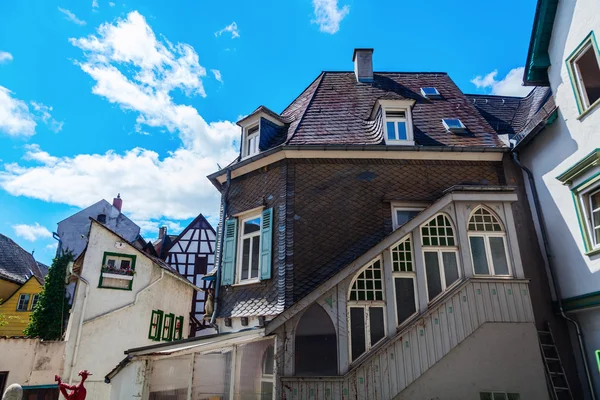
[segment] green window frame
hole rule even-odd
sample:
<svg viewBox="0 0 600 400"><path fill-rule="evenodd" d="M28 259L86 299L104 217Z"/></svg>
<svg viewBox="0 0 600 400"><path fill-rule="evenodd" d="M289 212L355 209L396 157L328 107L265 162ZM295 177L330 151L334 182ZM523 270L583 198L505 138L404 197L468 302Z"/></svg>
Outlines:
<svg viewBox="0 0 600 400"><path fill-rule="evenodd" d="M183 316L178 316L175 320L174 331L173 336L173 340L181 340L183 336L183 332L184 318Z"/></svg>
<svg viewBox="0 0 600 400"><path fill-rule="evenodd" d="M173 337L173 331L175 319L175 315L172 313L171 313L164 315L164 317L162 331L162 340L167 341L172 341Z"/></svg>
<svg viewBox="0 0 600 400"><path fill-rule="evenodd" d="M161 336L163 319L164 313L162 310L153 310L152 312L148 336L149 339L155 341L160 341Z"/></svg>
<svg viewBox="0 0 600 400"><path fill-rule="evenodd" d="M132 286L135 273L135 266L137 257L136 255L108 252L104 252L98 286L98 288L121 290L132 290ZM127 287L121 287L107 286L103 279L106 279L105 274L118 275L122 275L124 280L128 281Z"/></svg>
<svg viewBox="0 0 600 400"><path fill-rule="evenodd" d="M586 51L591 47L596 57L596 60L600 67L600 53L594 32L592 30L569 56L565 61L580 116L584 115L600 103L600 99L597 99L591 103L588 101L587 94L582 92L583 88L580 87L580 82L582 81L579 76L579 72L576 67L575 64L583 54Z"/></svg>

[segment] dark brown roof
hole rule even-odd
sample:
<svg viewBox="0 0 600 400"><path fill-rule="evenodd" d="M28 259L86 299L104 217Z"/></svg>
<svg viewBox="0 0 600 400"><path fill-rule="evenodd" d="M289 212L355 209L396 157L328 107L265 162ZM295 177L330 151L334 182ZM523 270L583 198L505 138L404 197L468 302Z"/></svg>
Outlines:
<svg viewBox="0 0 600 400"><path fill-rule="evenodd" d="M7 236L0 234L0 279L6 279L21 284L25 283L33 275L42 283L47 272L48 267L40 263L36 262L33 256ZM44 267L40 269L40 265Z"/></svg>

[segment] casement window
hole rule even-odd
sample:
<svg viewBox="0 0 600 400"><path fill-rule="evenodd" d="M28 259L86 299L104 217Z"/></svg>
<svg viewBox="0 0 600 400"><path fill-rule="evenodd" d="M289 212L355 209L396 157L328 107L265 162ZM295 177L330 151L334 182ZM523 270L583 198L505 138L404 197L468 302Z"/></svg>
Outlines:
<svg viewBox="0 0 600 400"><path fill-rule="evenodd" d="M461 121L460 119L456 118L444 118L446 119L442 119L442 123L446 130L450 132L457 133L463 133L467 131L467 130L465 126Z"/></svg>
<svg viewBox="0 0 600 400"><path fill-rule="evenodd" d="M245 128L243 146L243 158L250 157L259 153L259 149L260 133L259 125L258 123L249 127Z"/></svg>
<svg viewBox="0 0 600 400"><path fill-rule="evenodd" d="M408 235L395 245L391 247L392 266L393 270L392 274L394 282L394 292L396 309L397 327L405 321L417 312L417 306L416 277L414 269L411 236Z"/></svg>
<svg viewBox="0 0 600 400"><path fill-rule="evenodd" d="M28 311L28 307L31 295L29 294L20 294L17 305L16 311Z"/></svg>
<svg viewBox="0 0 600 400"><path fill-rule="evenodd" d="M181 340L183 336L183 330L184 318L183 316L179 316L175 318L175 322L173 334L173 340Z"/></svg>
<svg viewBox="0 0 600 400"><path fill-rule="evenodd" d="M134 276L136 257L135 255L105 252L103 258L99 284L99 288L121 289L126 290L131 290Z"/></svg>
<svg viewBox="0 0 600 400"><path fill-rule="evenodd" d="M425 207L407 207L395 206L392 208L393 214L393 219L394 229L396 229L412 219L422 211Z"/></svg>
<svg viewBox="0 0 600 400"><path fill-rule="evenodd" d="M148 338L155 341L160 341L161 337L164 312L160 310L153 310L152 312L149 331Z"/></svg>
<svg viewBox="0 0 600 400"><path fill-rule="evenodd" d="M480 400L520 400L520 396L518 393L514 393L500 392L495 391L491 392L480 392Z"/></svg>
<svg viewBox="0 0 600 400"><path fill-rule="evenodd" d="M272 239L273 209L269 208L258 212L245 214L235 218L228 219L225 223L225 236L223 250L223 261L221 277L221 285L243 284L257 282L271 278L272 250Z"/></svg>
<svg viewBox="0 0 600 400"><path fill-rule="evenodd" d="M262 371L260 379L261 391L261 399L273 399L273 388L275 380L274 369L274 345L268 346L263 355L262 367Z"/></svg>
<svg viewBox="0 0 600 400"><path fill-rule="evenodd" d="M566 60L578 107L580 113L583 113L596 104L600 102L600 54L594 33L592 31Z"/></svg>
<svg viewBox="0 0 600 400"><path fill-rule="evenodd" d="M162 340L167 341L171 341L173 338L173 332L175 320L175 315L171 313L169 314L164 315L162 331Z"/></svg>
<svg viewBox="0 0 600 400"><path fill-rule="evenodd" d="M421 226L422 245L427 284L428 301L432 301L455 283L459 281L460 275L460 269L458 263L458 251L452 225L448 216L444 214L438 214Z"/></svg>
<svg viewBox="0 0 600 400"><path fill-rule="evenodd" d="M34 294L32 297L30 308L31 311L33 311L37 303L39 298L39 294Z"/></svg>
<svg viewBox="0 0 600 400"><path fill-rule="evenodd" d="M384 118L384 131L386 144L401 145L414 145L413 131L412 126L412 121L409 107L404 108L388 107L383 108Z"/></svg>
<svg viewBox="0 0 600 400"><path fill-rule="evenodd" d="M478 207L471 215L468 224L468 233L474 271L474 275L495 275L506 276L510 275L510 269L508 253L506 243L506 235L500 222L496 216L486 208L482 207Z"/></svg>
<svg viewBox="0 0 600 400"><path fill-rule="evenodd" d="M382 262L378 258L357 274L350 286L348 297L348 312L350 331L350 356L352 361L355 360L385 337L385 301L384 296Z"/></svg>

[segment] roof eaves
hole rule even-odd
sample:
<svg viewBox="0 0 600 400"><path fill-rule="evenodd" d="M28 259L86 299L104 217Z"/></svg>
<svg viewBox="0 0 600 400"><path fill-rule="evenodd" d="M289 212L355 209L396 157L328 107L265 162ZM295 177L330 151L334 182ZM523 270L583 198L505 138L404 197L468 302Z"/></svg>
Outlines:
<svg viewBox="0 0 600 400"><path fill-rule="evenodd" d="M553 25L558 5L558 0L538 0L535 13L529 47L524 71L523 80L525 86L549 86L547 69L550 65L550 60L548 52L549 43L552 33Z"/></svg>

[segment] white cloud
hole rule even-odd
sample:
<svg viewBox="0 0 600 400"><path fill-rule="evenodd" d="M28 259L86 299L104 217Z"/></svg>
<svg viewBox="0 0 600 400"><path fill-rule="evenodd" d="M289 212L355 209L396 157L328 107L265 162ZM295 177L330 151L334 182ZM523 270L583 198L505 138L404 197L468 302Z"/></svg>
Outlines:
<svg viewBox="0 0 600 400"><path fill-rule="evenodd" d="M92 7L93 9L97 9L99 7L98 0L92 0Z"/></svg>
<svg viewBox="0 0 600 400"><path fill-rule="evenodd" d="M38 239L43 238L52 238L52 233L45 227L40 225L36 222L34 225L18 224L12 226L17 236L32 242Z"/></svg>
<svg viewBox="0 0 600 400"><path fill-rule="evenodd" d="M484 76L477 76L470 81L478 88L489 89L493 95L514 96L526 96L533 89L530 87L526 87L522 85L522 81L524 70L524 66L510 70L509 73L501 80L496 80L496 77L499 71L495 70Z"/></svg>
<svg viewBox="0 0 600 400"><path fill-rule="evenodd" d="M4 87L0 86L0 131L6 133L11 136L31 136L35 134L36 123L34 119L34 116L30 111L26 103L23 101L11 96L12 92Z"/></svg>
<svg viewBox="0 0 600 400"><path fill-rule="evenodd" d="M216 80L222 83L223 83L222 76L220 71L216 69L211 69L211 71L213 74Z"/></svg>
<svg viewBox="0 0 600 400"><path fill-rule="evenodd" d="M57 132L61 131L65 122L60 122L56 120L52 117L50 113L53 109L51 106L47 106L41 103L36 102L32 100L30 103L34 110L39 114L41 119L52 131Z"/></svg>
<svg viewBox="0 0 600 400"><path fill-rule="evenodd" d="M80 19L73 13L70 10L61 8L62 7L58 7L58 9L61 13L65 14L65 19L66 19L76 24L81 26L86 25L86 21Z"/></svg>
<svg viewBox="0 0 600 400"><path fill-rule="evenodd" d="M0 63L7 62L9 62L13 60L13 57L11 53L3 51L0 51Z"/></svg>
<svg viewBox="0 0 600 400"><path fill-rule="evenodd" d="M115 5L115 3L114 2L110 2L108 3L110 7L114 7Z"/></svg>
<svg viewBox="0 0 600 400"><path fill-rule="evenodd" d="M182 146L162 157L152 150L137 148L121 153L110 151L103 154L81 154L69 157L57 157L46 152L36 145L28 146L22 163L4 164L4 169L0 171L0 187L12 194L83 207L120 192L124 200L124 211L137 222L149 226L147 221L178 220L194 217L201 212L208 216L219 214L219 193L205 177L217 169L217 164L226 165L238 155L239 127L230 121L206 122L194 107L175 102L170 93L173 89L181 89L184 94L206 96L201 80L206 74L205 68L199 65L197 52L187 44L173 44L163 37L159 41L143 16L134 10L123 19L101 25L95 34L84 38L70 39L71 43L84 51L85 57L75 63L96 82L91 91L126 111L137 114L137 126L142 132L142 126L162 128L179 135Z"/></svg>
<svg viewBox="0 0 600 400"><path fill-rule="evenodd" d="M339 31L341 21L347 16L350 10L348 5L344 5L342 8L338 8L338 0L313 0L315 19L311 22L318 24L320 31L325 33L334 34Z"/></svg>
<svg viewBox="0 0 600 400"><path fill-rule="evenodd" d="M220 36L224 33L226 32L230 32L231 34L232 39L237 38L241 37L240 36L236 22L232 22L231 24L220 30L216 32L215 31L215 36Z"/></svg>

